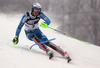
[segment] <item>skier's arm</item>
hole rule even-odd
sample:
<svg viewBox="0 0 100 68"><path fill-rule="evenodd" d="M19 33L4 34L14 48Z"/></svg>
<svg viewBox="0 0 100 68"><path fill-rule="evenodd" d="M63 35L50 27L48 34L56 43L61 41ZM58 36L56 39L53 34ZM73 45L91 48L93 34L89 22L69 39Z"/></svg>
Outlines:
<svg viewBox="0 0 100 68"><path fill-rule="evenodd" d="M51 23L51 22L49 18L42 12L41 11L40 16L48 25Z"/></svg>
<svg viewBox="0 0 100 68"><path fill-rule="evenodd" d="M17 28L16 33L16 34L14 35L19 36L20 33L22 28L25 23L27 19L27 15L25 14L24 14Z"/></svg>
<svg viewBox="0 0 100 68"><path fill-rule="evenodd" d="M18 40L20 32L23 26L27 19L27 15L25 14L24 14L17 28L15 36L13 40L13 44L16 45L18 44L19 38Z"/></svg>

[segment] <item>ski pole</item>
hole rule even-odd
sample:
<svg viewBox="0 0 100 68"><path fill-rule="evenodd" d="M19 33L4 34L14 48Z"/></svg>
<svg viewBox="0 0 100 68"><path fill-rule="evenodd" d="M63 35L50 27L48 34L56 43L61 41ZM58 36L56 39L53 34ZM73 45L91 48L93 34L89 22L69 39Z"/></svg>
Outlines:
<svg viewBox="0 0 100 68"><path fill-rule="evenodd" d="M71 36L67 34L57 30L53 28L48 26L46 23L42 22L41 22L40 26L44 28L48 28L58 32L63 34L64 35L65 35L71 38L75 39L88 45L91 45L88 43L83 41Z"/></svg>

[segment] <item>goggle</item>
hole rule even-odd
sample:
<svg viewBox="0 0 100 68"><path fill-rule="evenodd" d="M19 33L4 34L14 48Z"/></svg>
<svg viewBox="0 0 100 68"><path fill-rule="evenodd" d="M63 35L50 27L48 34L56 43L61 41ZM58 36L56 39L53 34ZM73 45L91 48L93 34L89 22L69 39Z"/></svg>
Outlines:
<svg viewBox="0 0 100 68"><path fill-rule="evenodd" d="M34 9L34 12L40 12L40 10L36 9Z"/></svg>

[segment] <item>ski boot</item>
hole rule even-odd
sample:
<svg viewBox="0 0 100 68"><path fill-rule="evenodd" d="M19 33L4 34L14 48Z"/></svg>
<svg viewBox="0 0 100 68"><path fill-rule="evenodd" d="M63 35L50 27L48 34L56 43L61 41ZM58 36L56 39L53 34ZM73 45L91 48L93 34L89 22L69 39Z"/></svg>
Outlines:
<svg viewBox="0 0 100 68"><path fill-rule="evenodd" d="M52 51L49 55L49 59L52 59L53 58L53 54Z"/></svg>
<svg viewBox="0 0 100 68"><path fill-rule="evenodd" d="M49 55L49 59L52 59L53 58L53 54L52 51L48 50L45 52Z"/></svg>
<svg viewBox="0 0 100 68"><path fill-rule="evenodd" d="M68 64L71 60L71 59L67 53L68 52L64 52L63 56L64 56L65 59L66 57Z"/></svg>

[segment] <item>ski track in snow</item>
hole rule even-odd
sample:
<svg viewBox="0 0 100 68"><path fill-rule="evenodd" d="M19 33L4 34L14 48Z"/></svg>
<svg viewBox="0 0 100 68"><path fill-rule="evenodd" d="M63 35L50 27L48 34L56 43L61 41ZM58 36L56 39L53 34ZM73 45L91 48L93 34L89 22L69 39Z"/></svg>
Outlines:
<svg viewBox="0 0 100 68"><path fill-rule="evenodd" d="M32 50L29 49L29 48L34 42L28 40L25 35L24 30L24 26L20 34L19 41L18 45L14 45L12 44L12 40L15 35L15 32L18 25L22 16L22 14L16 15L13 17L10 15L0 14L1 23L0 27L1 31L0 36L0 68L42 68L40 67L45 68L100 68L100 47L96 46L91 44L92 45L87 45L81 42L71 38L65 36L54 31L47 28L44 28L46 29L40 27L40 28L43 32L48 38L49 39L56 38L56 40L52 41L54 43L62 48L66 51L67 51L70 56L72 59L71 63L68 64L66 60L67 59L65 59L55 51L53 49L54 54L54 58L51 60L50 61L48 55L46 55L46 53L40 49L39 48L37 45L32 48ZM54 28L56 28L55 26L51 26L55 24L51 23L50 26Z"/></svg>

